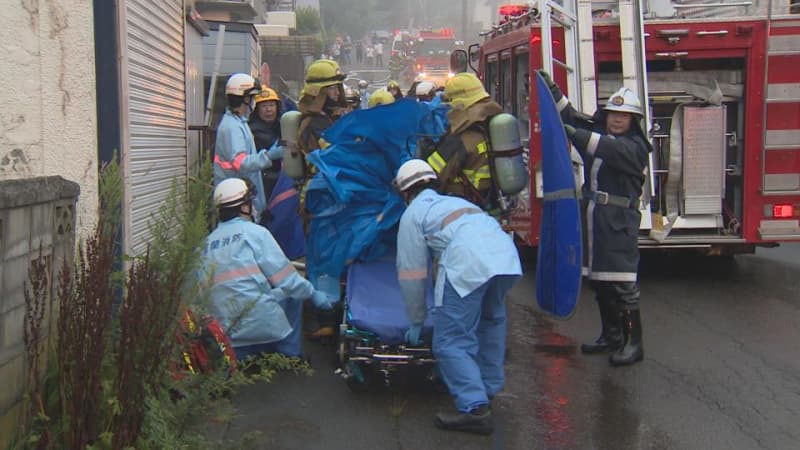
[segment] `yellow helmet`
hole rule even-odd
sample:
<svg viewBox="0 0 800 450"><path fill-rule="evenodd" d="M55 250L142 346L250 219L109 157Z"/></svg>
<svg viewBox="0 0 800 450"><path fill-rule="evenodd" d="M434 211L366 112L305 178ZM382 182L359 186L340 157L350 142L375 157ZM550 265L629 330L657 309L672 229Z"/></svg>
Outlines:
<svg viewBox="0 0 800 450"><path fill-rule="evenodd" d="M489 95L484 88L482 83L473 73L458 73L447 81L445 85L444 96L454 109L466 109L479 101L489 97Z"/></svg>
<svg viewBox="0 0 800 450"><path fill-rule="evenodd" d="M394 80L390 80L387 85L387 90L394 88L400 89L400 86L398 82Z"/></svg>
<svg viewBox="0 0 800 450"><path fill-rule="evenodd" d="M374 107L378 105L385 105L393 103L395 100L394 96L386 90L378 90L372 93L368 101L368 107L370 108Z"/></svg>
<svg viewBox="0 0 800 450"><path fill-rule="evenodd" d="M262 84L261 88L261 92L254 97L256 104L266 101L275 101L280 102L280 99L277 93L272 89Z"/></svg>
<svg viewBox="0 0 800 450"><path fill-rule="evenodd" d="M332 60L321 59L312 63L307 69L305 79L305 84L303 92L316 97L322 88L337 84L341 84L346 77L341 71L338 63Z"/></svg>

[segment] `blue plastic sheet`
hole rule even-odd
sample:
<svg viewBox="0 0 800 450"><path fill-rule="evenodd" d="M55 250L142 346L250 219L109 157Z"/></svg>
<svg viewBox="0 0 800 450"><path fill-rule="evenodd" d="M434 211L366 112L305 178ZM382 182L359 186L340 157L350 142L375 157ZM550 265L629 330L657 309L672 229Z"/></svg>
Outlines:
<svg viewBox="0 0 800 450"><path fill-rule="evenodd" d="M582 247L580 211L568 142L560 116L547 85L540 75L536 74L536 84L540 110L541 128L543 189L544 193L540 239L536 275L536 293L538 305L544 311L561 318L569 317L574 311L579 297L581 281Z"/></svg>
<svg viewBox="0 0 800 450"><path fill-rule="evenodd" d="M405 99L394 103L365 110L358 110L344 116L323 134L324 139L332 144L327 149L314 151L308 157L308 161L315 165L318 172L308 185L306 196L306 209L314 216L310 222L307 252L308 273L312 283L322 274L340 279L346 265L354 261L370 261L385 255L396 243L397 224L405 208L402 198L393 188L392 181L400 165L414 156L413 143L420 134L424 118L429 111L428 106Z"/></svg>
<svg viewBox="0 0 800 450"><path fill-rule="evenodd" d="M268 228L288 258L295 259L304 256L306 251L306 245L301 220L298 213L299 207L299 195L294 186L294 181L283 172L281 172L269 200L269 208L272 218L267 225Z"/></svg>

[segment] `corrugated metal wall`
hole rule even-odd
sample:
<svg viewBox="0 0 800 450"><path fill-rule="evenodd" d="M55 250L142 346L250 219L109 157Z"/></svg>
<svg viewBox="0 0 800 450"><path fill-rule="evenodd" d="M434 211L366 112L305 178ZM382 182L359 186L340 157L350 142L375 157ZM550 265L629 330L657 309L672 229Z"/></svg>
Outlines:
<svg viewBox="0 0 800 450"><path fill-rule="evenodd" d="M167 197L172 183L177 180L180 186L184 186L187 173L187 150L184 39L184 2L180 0L125 0L121 24L123 52L122 70L123 128L127 119L122 156L125 179L125 219L124 236L126 252L141 254L146 247L148 239L148 222Z"/></svg>

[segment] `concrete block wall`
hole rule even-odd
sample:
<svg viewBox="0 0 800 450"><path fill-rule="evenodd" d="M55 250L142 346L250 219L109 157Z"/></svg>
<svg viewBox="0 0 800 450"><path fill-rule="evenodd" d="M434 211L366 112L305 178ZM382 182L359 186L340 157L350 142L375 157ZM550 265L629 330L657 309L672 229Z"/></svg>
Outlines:
<svg viewBox="0 0 800 450"><path fill-rule="evenodd" d="M51 288L46 304L43 332L44 338L56 333L56 303L57 275L63 264L72 264L74 255L76 223L76 205L79 194L79 185L57 176L24 179L0 181L0 381L0 448L5 448L16 435L22 410L27 367L23 337L25 322L25 292L31 262L39 257L40 251L48 266ZM44 345L46 354L51 340L45 339Z"/></svg>

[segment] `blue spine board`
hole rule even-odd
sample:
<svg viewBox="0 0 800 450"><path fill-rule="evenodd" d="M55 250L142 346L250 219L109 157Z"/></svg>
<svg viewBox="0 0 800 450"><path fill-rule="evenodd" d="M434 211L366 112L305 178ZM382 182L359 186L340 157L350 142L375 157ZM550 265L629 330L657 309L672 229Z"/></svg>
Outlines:
<svg viewBox="0 0 800 450"><path fill-rule="evenodd" d="M580 209L579 197L575 182L570 154L570 148L561 118L547 84L539 74L535 73L541 123L542 173L544 194L536 276L536 296L539 307L545 312L558 318L568 318L573 314L578 301L581 285L582 245Z"/></svg>

